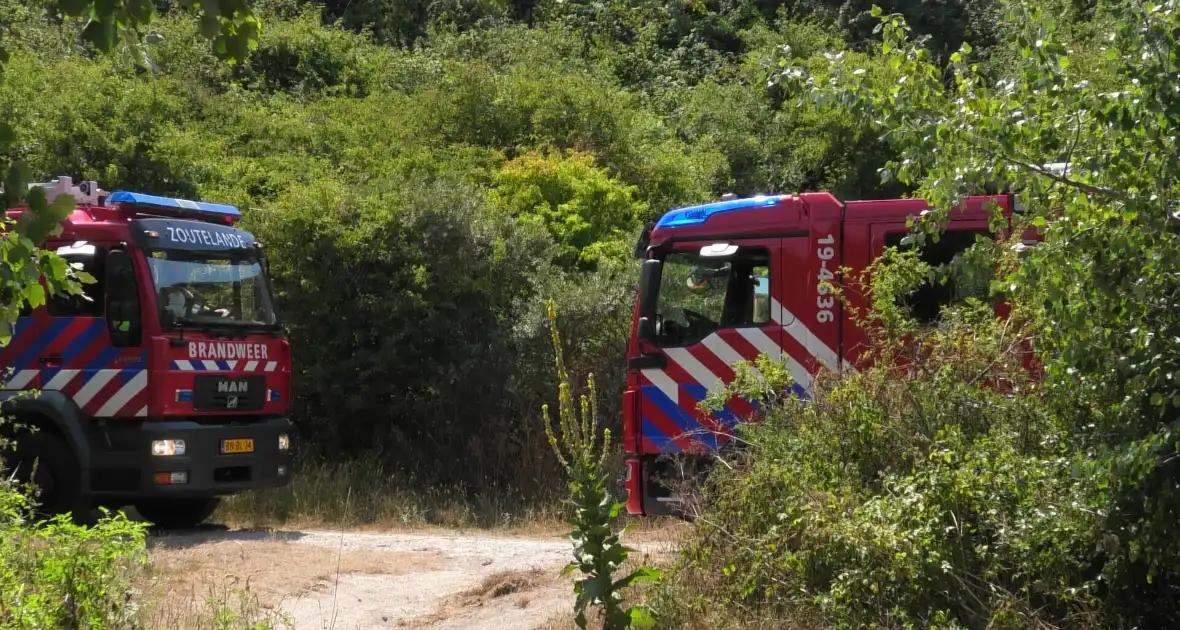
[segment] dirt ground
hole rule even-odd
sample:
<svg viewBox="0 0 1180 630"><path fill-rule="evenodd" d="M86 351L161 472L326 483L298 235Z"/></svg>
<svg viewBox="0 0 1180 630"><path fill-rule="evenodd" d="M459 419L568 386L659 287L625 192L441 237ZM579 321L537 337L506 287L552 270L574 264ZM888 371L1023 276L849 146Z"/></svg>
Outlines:
<svg viewBox="0 0 1180 630"><path fill-rule="evenodd" d="M561 537L520 537L482 533L370 533L314 531L254 531L229 529L161 535L150 539L153 573L148 588L159 601L167 602L171 620L183 617L187 607L208 611L208 598L250 600L264 615L285 617L281 625L300 630L341 630L395 628L487 628L495 630L526 630L563 627L574 601L569 578L559 578L560 569L572 558L570 544ZM663 558L675 548L674 528L645 532L624 539L640 553Z"/></svg>

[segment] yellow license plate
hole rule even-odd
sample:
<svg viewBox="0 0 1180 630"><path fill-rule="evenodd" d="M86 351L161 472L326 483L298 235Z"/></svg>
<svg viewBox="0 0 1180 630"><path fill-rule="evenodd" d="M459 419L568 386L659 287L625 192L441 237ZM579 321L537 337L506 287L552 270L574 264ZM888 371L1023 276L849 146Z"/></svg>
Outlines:
<svg viewBox="0 0 1180 630"><path fill-rule="evenodd" d="M246 453L252 453L254 450L254 439L228 439L223 441L221 451L223 454Z"/></svg>

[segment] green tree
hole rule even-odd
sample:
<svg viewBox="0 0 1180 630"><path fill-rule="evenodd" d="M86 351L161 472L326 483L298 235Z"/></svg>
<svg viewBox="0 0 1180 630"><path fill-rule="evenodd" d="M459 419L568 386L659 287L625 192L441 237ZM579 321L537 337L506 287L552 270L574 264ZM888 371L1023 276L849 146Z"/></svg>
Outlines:
<svg viewBox="0 0 1180 630"><path fill-rule="evenodd" d="M639 218L648 212L646 206L635 199L636 189L612 178L606 170L597 166L592 156L578 153L565 156L532 152L508 162L492 176L491 202L511 215L527 221L534 221L546 227L558 245L554 261L568 268L594 265L605 256L626 255L628 244L625 240L638 225Z"/></svg>
<svg viewBox="0 0 1180 630"><path fill-rule="evenodd" d="M27 207L18 220L0 220L0 227L7 228L0 246L4 264L0 266L0 316L4 319L0 341L6 343L24 303L35 308L45 302L45 292L39 282L43 276L51 292L62 291L77 295L81 290L78 281L93 282L91 278L73 274L64 259L51 252L40 250L38 246L56 230L73 209L73 198L60 197L49 204L42 188L29 188L30 170L23 161L10 161L0 158L0 173L3 177L3 194L0 198L0 210L21 206ZM65 17L84 20L81 38L101 52L110 54L120 43L130 48L140 48L144 30L156 14L153 0L65 0L49 7ZM200 16L202 31L212 41L216 55L230 62L242 61L257 41L261 23L251 13L247 0L183 0L182 4ZM2 84L9 59L8 48L16 35L12 23L0 21L0 80ZM6 120L0 120L0 156L7 155L11 147L20 141L20 130Z"/></svg>

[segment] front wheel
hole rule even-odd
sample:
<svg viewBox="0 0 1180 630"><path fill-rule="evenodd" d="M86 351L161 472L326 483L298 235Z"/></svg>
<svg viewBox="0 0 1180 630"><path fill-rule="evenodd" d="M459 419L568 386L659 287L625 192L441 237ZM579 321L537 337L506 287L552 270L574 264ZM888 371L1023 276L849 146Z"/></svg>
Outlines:
<svg viewBox="0 0 1180 630"><path fill-rule="evenodd" d="M41 431L21 434L17 439L15 451L1 454L6 461L3 474L11 475L20 484L32 483L35 487L35 515L40 518L48 518L62 514L69 514L77 524L87 525L92 523L89 507L81 493L81 474L78 462L70 448L60 437Z"/></svg>
<svg viewBox="0 0 1180 630"><path fill-rule="evenodd" d="M135 504L135 508L143 518L151 522L157 527L165 529L186 529L198 526L211 516L220 503L220 498L179 499L153 499L140 501Z"/></svg>

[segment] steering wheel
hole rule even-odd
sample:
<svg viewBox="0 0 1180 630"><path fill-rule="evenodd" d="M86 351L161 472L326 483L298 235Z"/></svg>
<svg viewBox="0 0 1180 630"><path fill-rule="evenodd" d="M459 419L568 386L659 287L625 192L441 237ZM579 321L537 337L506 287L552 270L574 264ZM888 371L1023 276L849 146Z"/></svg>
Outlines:
<svg viewBox="0 0 1180 630"><path fill-rule="evenodd" d="M188 316L198 315L205 307L205 299L198 293L194 291L190 291L191 295L186 295L185 307L185 311Z"/></svg>
<svg viewBox="0 0 1180 630"><path fill-rule="evenodd" d="M688 321L690 328L696 328L699 326L703 328L715 326L715 323L707 317L694 311L687 309L682 309L682 312Z"/></svg>

